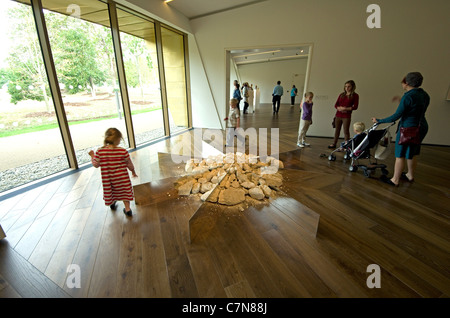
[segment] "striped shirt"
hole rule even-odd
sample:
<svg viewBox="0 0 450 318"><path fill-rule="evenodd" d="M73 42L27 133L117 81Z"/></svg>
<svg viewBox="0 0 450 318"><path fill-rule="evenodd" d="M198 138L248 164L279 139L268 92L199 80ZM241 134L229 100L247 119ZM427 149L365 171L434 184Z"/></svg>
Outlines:
<svg viewBox="0 0 450 318"><path fill-rule="evenodd" d="M98 149L91 161L94 167L100 167L101 171L103 190L103 197L106 205L110 205L116 201L132 201L134 197L132 185L128 173L127 168L132 171L135 169L127 150L120 147L111 147L107 146Z"/></svg>

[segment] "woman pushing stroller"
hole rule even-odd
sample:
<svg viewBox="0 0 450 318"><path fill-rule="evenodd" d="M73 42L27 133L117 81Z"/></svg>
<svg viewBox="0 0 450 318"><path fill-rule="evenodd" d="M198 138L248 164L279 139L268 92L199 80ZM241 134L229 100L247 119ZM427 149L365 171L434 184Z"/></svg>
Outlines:
<svg viewBox="0 0 450 318"><path fill-rule="evenodd" d="M405 92L395 113L388 117L381 119L373 117L372 120L375 123L384 123L393 122L400 119L398 126L395 147L395 158L394 173L391 179L383 175L381 180L389 185L398 186L401 180L405 180L410 182L414 181L414 176L417 163L417 157L420 153L421 143L425 137L428 131L428 124L425 115L428 106L430 102L430 97L421 87L423 80L423 76L418 72L410 72L402 79L401 84ZM400 144L401 127L419 127L419 136L420 142L417 144ZM404 171L406 161L407 172Z"/></svg>

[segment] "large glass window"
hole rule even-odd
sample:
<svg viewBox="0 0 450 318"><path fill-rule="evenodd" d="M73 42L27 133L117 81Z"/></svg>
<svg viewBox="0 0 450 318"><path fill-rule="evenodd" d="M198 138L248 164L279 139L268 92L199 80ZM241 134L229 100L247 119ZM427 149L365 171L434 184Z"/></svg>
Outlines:
<svg viewBox="0 0 450 318"><path fill-rule="evenodd" d="M169 123L170 134L189 127L184 35L166 27L161 27L161 43L156 43L157 38L155 24L151 19L124 7L111 4L116 16L121 45L121 55L114 51L108 1L86 0L34 0L33 5L42 6L45 25L34 19L30 0L2 0L0 4L0 42L2 46L0 53L0 170L0 192L4 191L90 161L89 150L103 146L104 132L112 126L122 131L124 138L121 147L129 148L127 133L133 133L138 145L165 135L164 123ZM125 101L129 101L133 131L126 129L122 99L122 93ZM127 89L121 92L119 83L118 67L124 66ZM41 41L48 35L49 42L41 49L36 25L42 30ZM52 76L47 77L46 67L56 71L57 84ZM165 79L166 96L162 95L160 77ZM116 56L121 56L124 63L116 63ZM44 61L53 61L55 65L44 65ZM158 67L162 57L165 69ZM53 59L41 53L47 54L49 47ZM72 144L75 150L75 159L72 152ZM167 110L168 118L163 117Z"/></svg>
<svg viewBox="0 0 450 318"><path fill-rule="evenodd" d="M0 150L0 192L7 190L69 168L48 83L47 75L44 65L33 16L30 5L9 1L2 1L0 12L0 42L2 46L0 53Z"/></svg>
<svg viewBox="0 0 450 318"><path fill-rule="evenodd" d="M121 102L116 63L109 23L108 5L99 1L70 0L70 7L64 7L52 0L43 0L44 13L57 75L66 114L78 163L80 164L91 161L87 151L103 145L104 132L111 127L119 129L123 134L125 141L124 147L128 147L125 123Z"/></svg>
<svg viewBox="0 0 450 318"><path fill-rule="evenodd" d="M154 23L123 10L117 9L118 22L119 26L122 52L131 111L135 136L137 145L165 135L160 86Z"/></svg>
<svg viewBox="0 0 450 318"><path fill-rule="evenodd" d="M184 37L180 34L162 26L161 32L163 52L164 68L165 75L170 127L171 133L188 127L188 113L186 91L186 78L184 46Z"/></svg>

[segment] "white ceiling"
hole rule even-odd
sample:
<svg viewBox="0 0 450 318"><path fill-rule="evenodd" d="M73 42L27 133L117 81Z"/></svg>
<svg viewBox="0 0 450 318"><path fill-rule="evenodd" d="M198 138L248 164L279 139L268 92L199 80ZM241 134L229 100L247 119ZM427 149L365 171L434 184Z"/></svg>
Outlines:
<svg viewBox="0 0 450 318"><path fill-rule="evenodd" d="M281 47L259 48L255 49L235 50L230 51L231 56L237 65L247 64L252 63L261 63L303 58L307 58L309 51L309 46L290 46L288 47Z"/></svg>
<svg viewBox="0 0 450 318"><path fill-rule="evenodd" d="M173 0L167 3L169 6L175 9L180 12L188 18L193 19L198 18L217 13L235 9L254 4L266 1L268 0Z"/></svg>
<svg viewBox="0 0 450 318"><path fill-rule="evenodd" d="M166 4L178 11L191 20L202 17L219 13L230 10L233 10L263 2L269 0L172 0ZM285 47L270 47L235 50L230 51L232 57L237 65L253 63L270 62L289 59L306 58L309 52L309 46L289 46Z"/></svg>

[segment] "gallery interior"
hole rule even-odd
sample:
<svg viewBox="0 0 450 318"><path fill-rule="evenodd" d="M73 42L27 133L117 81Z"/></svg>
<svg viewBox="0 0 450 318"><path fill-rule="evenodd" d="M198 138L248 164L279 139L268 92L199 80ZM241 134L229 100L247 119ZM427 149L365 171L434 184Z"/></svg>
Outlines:
<svg viewBox="0 0 450 318"><path fill-rule="evenodd" d="M1 2L0 114L0 298L257 298L448 298L450 294L450 134L446 128L450 112L449 44L444 31L450 29L448 1L388 0L367 1L333 0L6 0ZM429 128L421 146L413 181L404 177L396 187L381 180L394 174L397 122L387 127L384 137L366 150L367 157L349 157L341 131L337 152L331 145L335 131L332 125L336 101L348 80L354 80L360 104L351 114L351 124L363 122L368 135L374 118L385 118L394 114L404 93L401 81L410 71L423 74L422 88L431 98L425 115ZM127 149L137 177L130 176L134 197L131 203L132 217L123 213L124 203L118 201L116 210L105 204L101 169L94 168L89 153L104 146L105 131L113 126L123 133L119 146ZM244 101L240 102L239 123L245 142L226 145L235 81L252 89L247 112L243 111ZM313 92L312 122L306 134L307 146L297 144L306 92ZM273 91L279 80L283 89L279 113L273 111ZM383 145L384 155L375 156ZM298 94L290 98L294 85Z"/></svg>

